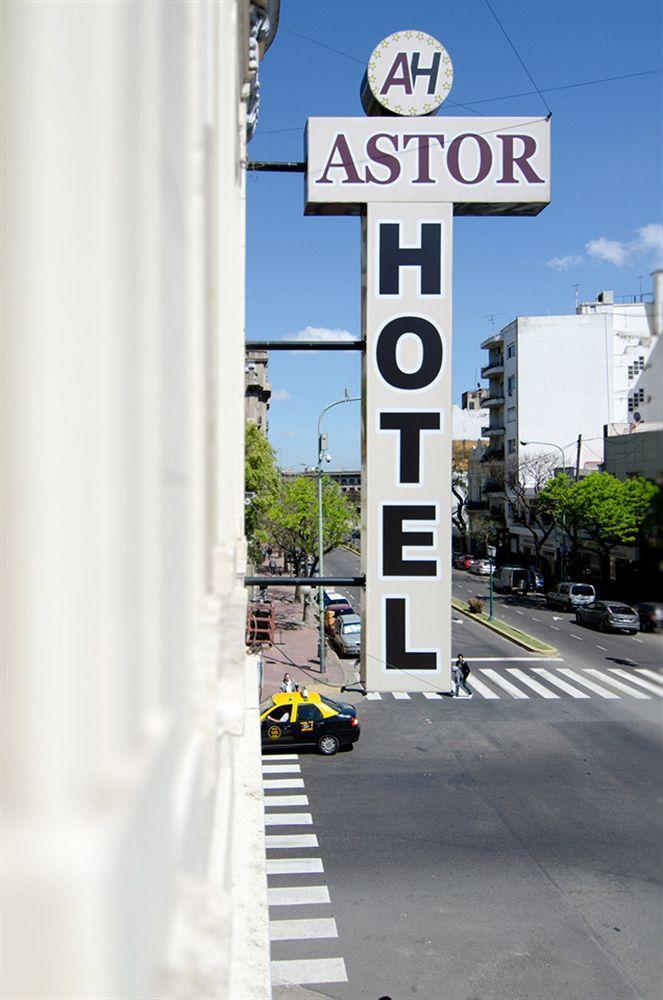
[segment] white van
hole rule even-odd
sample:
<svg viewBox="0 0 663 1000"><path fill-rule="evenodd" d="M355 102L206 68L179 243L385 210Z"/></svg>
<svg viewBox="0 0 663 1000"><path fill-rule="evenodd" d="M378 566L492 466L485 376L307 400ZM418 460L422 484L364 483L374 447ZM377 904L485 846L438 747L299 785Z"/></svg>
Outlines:
<svg viewBox="0 0 663 1000"><path fill-rule="evenodd" d="M495 570L493 578L493 587L495 591L506 593L517 591L525 594L530 588L530 573L522 567L505 566Z"/></svg>

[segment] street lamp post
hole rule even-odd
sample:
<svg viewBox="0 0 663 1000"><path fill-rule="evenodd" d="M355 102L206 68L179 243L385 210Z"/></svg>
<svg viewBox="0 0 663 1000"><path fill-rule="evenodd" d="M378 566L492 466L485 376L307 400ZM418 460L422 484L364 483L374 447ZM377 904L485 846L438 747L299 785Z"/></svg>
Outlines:
<svg viewBox="0 0 663 1000"><path fill-rule="evenodd" d="M327 448L327 435L322 433L322 420L325 413L332 408L341 404L354 401L359 401L362 397L350 397L348 390L346 388L344 398L333 402L324 408L319 415L317 428L318 444L317 476L318 482L318 576L321 580L324 575L323 568L323 507L322 468L323 462L331 460ZM320 669L321 674L325 674L324 607L324 589L321 583L318 589L319 619L319 647Z"/></svg>
<svg viewBox="0 0 663 1000"><path fill-rule="evenodd" d="M566 576L566 558L565 554L566 544L566 531L565 527L564 514L562 513L561 527L562 531L562 548L560 562L560 570L563 581ZM565 456L564 449L560 446L554 443L537 441L520 441L521 446L534 445L553 448L559 451L562 457L562 474L564 474L565 466Z"/></svg>

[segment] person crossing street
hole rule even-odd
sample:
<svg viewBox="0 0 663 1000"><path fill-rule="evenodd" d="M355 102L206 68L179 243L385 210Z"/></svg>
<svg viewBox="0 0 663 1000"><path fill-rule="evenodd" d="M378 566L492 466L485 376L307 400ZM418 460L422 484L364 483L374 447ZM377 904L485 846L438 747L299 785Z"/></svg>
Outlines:
<svg viewBox="0 0 663 1000"><path fill-rule="evenodd" d="M454 686L453 697L460 697L459 691L461 687L466 693L468 697L473 697L473 692L467 682L467 678L470 672L470 668L464 658L463 654L459 654L455 663L452 667L452 679Z"/></svg>

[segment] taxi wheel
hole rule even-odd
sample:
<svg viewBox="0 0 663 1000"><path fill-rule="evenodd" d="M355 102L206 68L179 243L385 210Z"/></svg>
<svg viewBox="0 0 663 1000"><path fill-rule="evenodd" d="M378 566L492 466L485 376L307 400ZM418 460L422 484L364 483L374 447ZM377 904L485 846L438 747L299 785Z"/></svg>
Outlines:
<svg viewBox="0 0 663 1000"><path fill-rule="evenodd" d="M323 755L332 755L336 753L339 748L339 740L332 734L324 734L318 741L318 748Z"/></svg>

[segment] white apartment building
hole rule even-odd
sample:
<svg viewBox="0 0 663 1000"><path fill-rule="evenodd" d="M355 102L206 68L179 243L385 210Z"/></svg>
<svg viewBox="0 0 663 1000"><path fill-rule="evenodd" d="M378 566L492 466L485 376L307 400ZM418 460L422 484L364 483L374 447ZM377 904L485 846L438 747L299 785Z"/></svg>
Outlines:
<svg viewBox="0 0 663 1000"><path fill-rule="evenodd" d="M2 554L2 996L12 1000L140 1000L265 999L271 995L256 661L245 654L244 424L245 146L256 120L259 62L277 29L278 0L39 3L8 0L1 5L2 91Z"/></svg>

